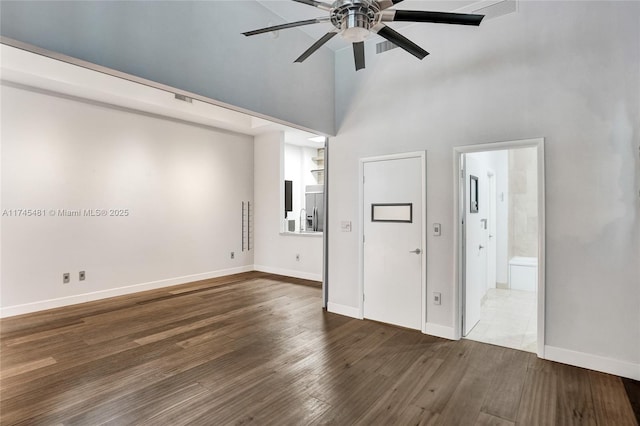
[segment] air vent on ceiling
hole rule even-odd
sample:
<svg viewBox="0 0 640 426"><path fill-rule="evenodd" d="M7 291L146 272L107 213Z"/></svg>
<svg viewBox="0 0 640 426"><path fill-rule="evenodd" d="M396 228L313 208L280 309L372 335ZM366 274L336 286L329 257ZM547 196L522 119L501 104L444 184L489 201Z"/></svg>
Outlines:
<svg viewBox="0 0 640 426"><path fill-rule="evenodd" d="M193 99L187 96L178 94L175 94L175 99L186 102L191 103L192 103Z"/></svg>
<svg viewBox="0 0 640 426"><path fill-rule="evenodd" d="M477 6L479 7L473 9L471 13L475 13L485 15L484 21L512 13L517 11L517 0L503 0L499 1L480 2Z"/></svg>
<svg viewBox="0 0 640 426"><path fill-rule="evenodd" d="M389 50L397 48L398 46L389 41L386 41L386 40L376 44L376 54L379 54Z"/></svg>

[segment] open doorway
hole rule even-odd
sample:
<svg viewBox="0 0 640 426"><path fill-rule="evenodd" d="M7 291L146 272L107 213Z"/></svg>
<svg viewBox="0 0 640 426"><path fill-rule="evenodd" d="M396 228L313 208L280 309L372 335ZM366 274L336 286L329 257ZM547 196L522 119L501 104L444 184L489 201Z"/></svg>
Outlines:
<svg viewBox="0 0 640 426"><path fill-rule="evenodd" d="M542 140L535 140L483 145L456 149L457 167L461 172L458 189L459 262L460 304L460 337L536 353L542 356L544 323L543 237L544 233Z"/></svg>

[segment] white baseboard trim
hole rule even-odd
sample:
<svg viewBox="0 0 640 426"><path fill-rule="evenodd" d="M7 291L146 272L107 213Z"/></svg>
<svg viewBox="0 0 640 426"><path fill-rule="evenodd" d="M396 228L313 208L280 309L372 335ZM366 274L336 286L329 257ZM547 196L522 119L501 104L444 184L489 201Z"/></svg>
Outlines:
<svg viewBox="0 0 640 426"><path fill-rule="evenodd" d="M19 315L66 306L98 300L118 296L182 284L201 280L215 278L245 272L249 272L254 270L253 265L247 265L241 267L226 269L155 281L110 289L35 302L24 304L5 307L0 309L0 318L4 318Z"/></svg>
<svg viewBox="0 0 640 426"><path fill-rule="evenodd" d="M544 350L544 355L545 359L579 367L585 368L636 380L640 380L640 364L635 364L630 362L617 360L596 355L574 351L557 347L545 345Z"/></svg>
<svg viewBox="0 0 640 426"><path fill-rule="evenodd" d="M426 322L425 327L425 334L443 338L451 340L457 340L455 336L454 329L453 327L445 326L433 323Z"/></svg>
<svg viewBox="0 0 640 426"><path fill-rule="evenodd" d="M254 265L254 270L269 273L291 277L309 280L316 281L322 281L322 275L320 274L306 272L279 268L269 266L259 265Z"/></svg>
<svg viewBox="0 0 640 426"><path fill-rule="evenodd" d="M360 314L360 308L355 307L328 302L327 306L327 310L330 312L358 319L363 319Z"/></svg>

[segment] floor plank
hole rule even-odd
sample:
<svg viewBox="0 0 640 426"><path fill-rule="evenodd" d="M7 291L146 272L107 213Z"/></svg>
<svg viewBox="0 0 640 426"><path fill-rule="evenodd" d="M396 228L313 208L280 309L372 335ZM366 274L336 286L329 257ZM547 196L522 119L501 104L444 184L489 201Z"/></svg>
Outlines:
<svg viewBox="0 0 640 426"><path fill-rule="evenodd" d="M542 425L553 425L555 424L558 395L557 376L551 372L548 372L543 369L530 367L527 371L517 417L517 424L537 426Z"/></svg>
<svg viewBox="0 0 640 426"><path fill-rule="evenodd" d="M588 374L593 401L596 420L598 425L629 425L633 426L638 424L633 414L629 400L625 396L625 392L621 385L621 378L600 372L588 371Z"/></svg>
<svg viewBox="0 0 640 426"><path fill-rule="evenodd" d="M475 423L475 426L512 426L516 424L511 421L482 412L481 412L478 417Z"/></svg>
<svg viewBox="0 0 640 426"><path fill-rule="evenodd" d="M636 418L636 419L640 424L640 381L627 378L622 378L622 381Z"/></svg>
<svg viewBox="0 0 640 426"><path fill-rule="evenodd" d="M476 344L469 359L466 373L457 384L454 384L455 389L441 414L442 422L446 424L473 424L479 415L486 395L501 363L500 361L509 350L504 348L499 348L484 344Z"/></svg>
<svg viewBox="0 0 640 426"><path fill-rule="evenodd" d="M500 367L500 374L496 374L486 394L481 411L486 414L515 422L516 420L526 376L528 360L535 355L523 351L511 350L506 352L501 360Z"/></svg>
<svg viewBox="0 0 640 426"><path fill-rule="evenodd" d="M56 360L51 357L46 357L38 360L22 363L9 368L3 369L0 373L0 378L4 379L15 376L35 370L40 368L49 366L56 363Z"/></svg>
<svg viewBox="0 0 640 426"><path fill-rule="evenodd" d="M558 398L556 416L556 424L571 425L595 425L596 421L594 412L592 395L590 386L589 377L584 370L561 364L557 364L558 386Z"/></svg>

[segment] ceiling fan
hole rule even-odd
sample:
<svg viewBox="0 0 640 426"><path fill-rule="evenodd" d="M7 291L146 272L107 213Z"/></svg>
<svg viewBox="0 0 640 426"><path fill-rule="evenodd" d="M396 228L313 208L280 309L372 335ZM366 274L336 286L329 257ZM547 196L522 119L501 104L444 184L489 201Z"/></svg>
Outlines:
<svg viewBox="0 0 640 426"><path fill-rule="evenodd" d="M245 37L290 28L320 23L329 22L335 26L294 61L301 63L337 34L353 44L353 48L356 71L365 68L364 41L371 33L376 33L421 60L429 53L385 24L385 22L403 21L408 22L440 23L479 26L485 15L454 13L388 9L404 0L336 0L331 4L314 0L292 0L329 12L329 16L277 25L243 33Z"/></svg>

